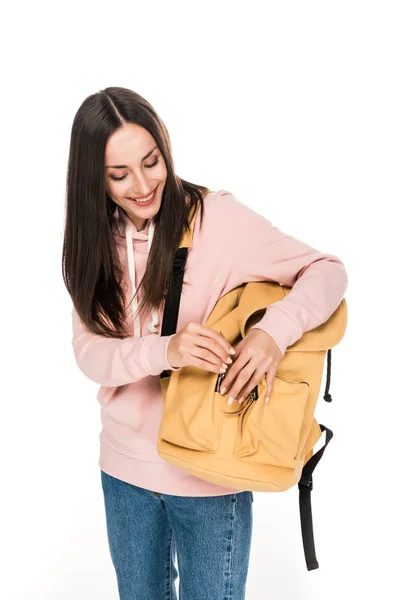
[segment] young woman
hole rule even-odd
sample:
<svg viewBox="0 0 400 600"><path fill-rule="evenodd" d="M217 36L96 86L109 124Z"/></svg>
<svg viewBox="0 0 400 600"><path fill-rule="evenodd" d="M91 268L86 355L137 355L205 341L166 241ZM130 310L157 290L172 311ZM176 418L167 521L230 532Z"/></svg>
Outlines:
<svg viewBox="0 0 400 600"><path fill-rule="evenodd" d="M252 492L221 487L190 475L166 463L156 452L157 436L164 406L158 376L165 370L191 365L217 373L224 371L227 402L241 402L266 373L270 392L277 367L287 347L308 331L325 322L340 304L347 287L347 274L342 262L333 255L325 254L281 231L265 218L246 206L225 190L215 191L187 182L176 174L167 129L151 105L130 89L110 87L85 98L73 121L68 167L66 213L63 253L63 277L72 301L73 351L80 370L99 385L98 400L101 406L100 467L110 553L116 573L121 600L138 600L176 598L175 582L179 573L179 600L244 599L252 530ZM265 280L276 281L292 287L290 294L270 307L232 352L223 336L202 325L220 297L242 283ZM163 305L174 258L191 209L198 201L201 205L186 265L176 335L161 336Z"/></svg>

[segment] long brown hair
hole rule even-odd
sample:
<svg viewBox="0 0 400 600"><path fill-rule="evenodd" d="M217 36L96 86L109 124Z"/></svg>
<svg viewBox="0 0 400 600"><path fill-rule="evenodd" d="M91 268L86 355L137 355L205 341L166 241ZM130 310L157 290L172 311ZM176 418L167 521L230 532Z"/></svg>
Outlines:
<svg viewBox="0 0 400 600"><path fill-rule="evenodd" d="M151 105L143 97L131 90L119 87L108 87L87 97L78 109L72 124L67 171L66 191L65 224L62 257L62 272L65 285L81 320L90 332L107 337L124 338L131 335L126 326L126 300L122 285L123 274L112 230L113 214L117 206L106 191L104 177L105 150L108 138L125 123L132 123L143 127L152 135L166 163L167 173L160 209L153 219L155 227L153 240L145 272L136 293L143 285L144 295L138 310L159 308L165 300L164 292L169 286L174 256L179 246L183 232L189 228L188 217L193 206L200 202L201 227L204 209L203 197L210 190L206 187L187 182L175 174L169 135L166 127Z"/></svg>

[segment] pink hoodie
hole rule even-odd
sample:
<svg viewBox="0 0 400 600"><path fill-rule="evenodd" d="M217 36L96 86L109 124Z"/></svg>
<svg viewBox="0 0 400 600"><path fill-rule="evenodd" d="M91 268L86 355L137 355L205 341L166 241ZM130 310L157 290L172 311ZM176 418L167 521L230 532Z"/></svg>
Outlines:
<svg viewBox="0 0 400 600"><path fill-rule="evenodd" d="M325 322L339 305L347 288L348 278L344 265L336 256L325 254L281 231L265 218L239 201L229 191L221 190L206 195L203 225L200 232L200 217L196 221L192 245L187 257L177 328L178 332L190 322L204 323L220 297L244 282L271 280L293 287L289 295L270 306L256 326L272 336L282 353L306 332ZM172 369L167 359L168 344L172 336L160 336L162 317L161 311L133 318L137 303L132 303L132 312L127 316L134 335L123 340L95 335L85 329L73 306L72 310L73 332L72 346L78 366L87 377L100 385L97 398L101 406L102 430L100 434L100 468L107 473L126 482L160 493L185 496L212 496L229 494L239 491L207 482L170 465L157 454L156 444L164 403L158 378L163 370ZM149 220L144 230L139 232L118 206L115 211L113 228L119 255L123 266L130 300L144 273L153 232L153 222ZM138 301L143 297L140 289Z"/></svg>

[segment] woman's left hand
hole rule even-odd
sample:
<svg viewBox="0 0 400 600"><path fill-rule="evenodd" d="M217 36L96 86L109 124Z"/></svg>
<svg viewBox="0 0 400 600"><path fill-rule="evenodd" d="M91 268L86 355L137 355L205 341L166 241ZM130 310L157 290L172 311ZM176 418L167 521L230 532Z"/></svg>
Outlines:
<svg viewBox="0 0 400 600"><path fill-rule="evenodd" d="M232 404L234 400L240 401L248 396L253 389L261 380L266 373L267 392L265 400L267 403L272 392L274 380L278 365L282 357L282 354L274 340L271 336L262 330L254 328L250 330L248 334L234 348L236 352L232 357L233 362L226 372L225 378L222 380L220 392L228 396L228 403ZM229 387L236 377L236 380L230 390Z"/></svg>

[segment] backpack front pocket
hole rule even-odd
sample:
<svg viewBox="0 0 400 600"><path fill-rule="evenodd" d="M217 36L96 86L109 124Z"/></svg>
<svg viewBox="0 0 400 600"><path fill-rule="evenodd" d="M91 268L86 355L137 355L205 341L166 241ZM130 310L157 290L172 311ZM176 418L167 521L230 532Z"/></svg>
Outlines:
<svg viewBox="0 0 400 600"><path fill-rule="evenodd" d="M158 435L167 442L190 449L214 452L218 449L221 436L223 421L225 416L223 408L225 404L225 398L214 389L215 385L209 384L204 393L204 386L200 385L198 389L203 391L203 396L191 386L186 389L184 394L177 396L173 393L173 389L166 394L165 406L162 421Z"/></svg>
<svg viewBox="0 0 400 600"><path fill-rule="evenodd" d="M249 405L246 412L238 423L238 433L235 448L235 457L246 462L293 468L298 450L305 409L307 404L310 388L307 382L291 382L275 377L273 386L273 390L268 403L265 403L266 389L265 384L261 386L261 392L258 399Z"/></svg>

